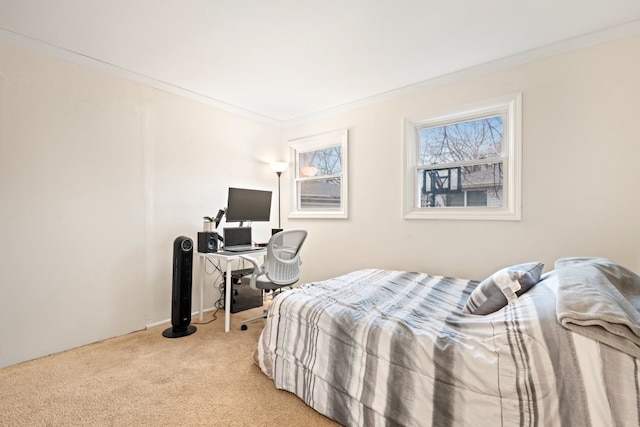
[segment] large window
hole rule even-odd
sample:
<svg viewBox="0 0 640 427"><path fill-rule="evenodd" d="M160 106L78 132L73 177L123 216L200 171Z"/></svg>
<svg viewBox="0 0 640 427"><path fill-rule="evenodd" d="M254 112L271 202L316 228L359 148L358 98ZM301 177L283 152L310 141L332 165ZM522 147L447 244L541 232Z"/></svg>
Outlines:
<svg viewBox="0 0 640 427"><path fill-rule="evenodd" d="M347 129L315 136L289 141L295 168L292 185L292 206L290 217L321 218L347 218Z"/></svg>
<svg viewBox="0 0 640 427"><path fill-rule="evenodd" d="M492 219L519 220L521 215L520 203L521 149L521 95L516 95L477 107L466 108L450 114L429 116L405 121L404 214L404 218L459 219Z"/></svg>

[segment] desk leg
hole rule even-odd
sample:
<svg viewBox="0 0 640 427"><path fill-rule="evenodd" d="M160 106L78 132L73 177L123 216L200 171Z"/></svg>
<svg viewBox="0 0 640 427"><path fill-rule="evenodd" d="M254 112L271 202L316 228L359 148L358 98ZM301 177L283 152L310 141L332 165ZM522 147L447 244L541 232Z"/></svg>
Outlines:
<svg viewBox="0 0 640 427"><path fill-rule="evenodd" d="M226 285L225 298L225 332L229 332L230 330L231 301L231 294L232 290L231 281L231 261L227 260L226 263L226 280L225 287Z"/></svg>
<svg viewBox="0 0 640 427"><path fill-rule="evenodd" d="M199 313L199 321L202 322L204 315L203 310L204 312L204 292L205 270L205 257L199 255L200 261L199 263L200 267L200 290Z"/></svg>

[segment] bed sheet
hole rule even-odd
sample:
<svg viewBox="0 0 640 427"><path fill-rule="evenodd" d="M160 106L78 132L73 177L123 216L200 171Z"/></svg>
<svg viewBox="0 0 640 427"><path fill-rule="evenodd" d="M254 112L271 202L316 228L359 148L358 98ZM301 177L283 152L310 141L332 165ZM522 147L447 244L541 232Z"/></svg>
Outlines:
<svg viewBox="0 0 640 427"><path fill-rule="evenodd" d="M480 316L462 313L462 307L478 282L422 273L375 269L357 271L321 282L311 283L284 293L273 300L257 349L257 360L262 371L274 381L276 387L294 393L315 410L347 426L434 426L463 425L490 426L537 425L544 426L567 425L576 426L639 425L638 372L637 359L567 330L559 324L555 310L557 277L553 271L516 302L493 314Z"/></svg>

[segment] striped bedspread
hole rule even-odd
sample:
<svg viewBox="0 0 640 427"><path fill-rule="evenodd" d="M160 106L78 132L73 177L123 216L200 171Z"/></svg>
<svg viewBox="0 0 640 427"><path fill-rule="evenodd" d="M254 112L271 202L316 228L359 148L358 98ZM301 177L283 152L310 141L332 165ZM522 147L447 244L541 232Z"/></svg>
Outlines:
<svg viewBox="0 0 640 427"><path fill-rule="evenodd" d="M370 269L357 271L321 282L308 284L284 293L274 299L256 353L259 366L274 382L276 387L294 393L315 410L347 426L640 426L640 379L638 359L568 330L559 324L556 313L557 275L553 271L514 303L493 314L478 316L462 313L462 307L478 282L411 272Z"/></svg>

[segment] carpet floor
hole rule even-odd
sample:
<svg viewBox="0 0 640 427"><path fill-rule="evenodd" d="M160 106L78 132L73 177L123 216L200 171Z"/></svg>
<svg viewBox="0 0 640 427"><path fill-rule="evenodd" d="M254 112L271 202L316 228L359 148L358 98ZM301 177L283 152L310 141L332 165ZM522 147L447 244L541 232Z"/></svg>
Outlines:
<svg viewBox="0 0 640 427"><path fill-rule="evenodd" d="M203 323L191 322L199 329L191 336L172 339L164 338L162 332L167 326L157 327L96 343L39 359L0 369L0 426L274 426L335 426L339 425L306 406L298 397L288 392L278 390L254 363L252 355L265 320L254 321L246 332L239 329L241 320L260 313L261 309L254 309L232 315L230 333L224 333L224 315L220 310L215 321L209 312Z"/></svg>

